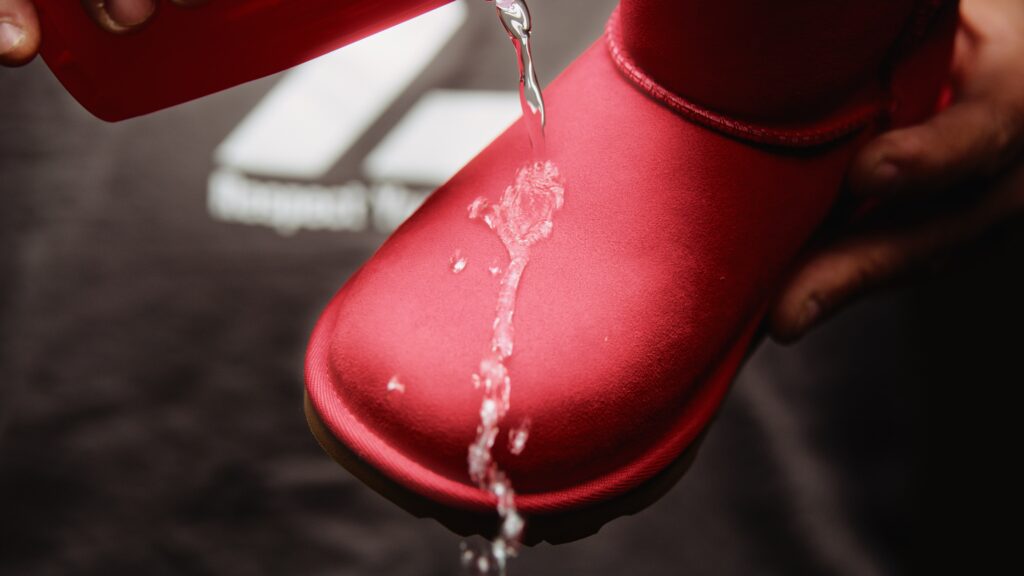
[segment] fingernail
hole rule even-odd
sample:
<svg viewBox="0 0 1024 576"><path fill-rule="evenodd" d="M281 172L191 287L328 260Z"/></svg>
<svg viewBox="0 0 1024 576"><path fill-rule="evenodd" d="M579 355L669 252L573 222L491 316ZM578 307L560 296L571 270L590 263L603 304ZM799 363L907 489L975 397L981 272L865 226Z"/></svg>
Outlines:
<svg viewBox="0 0 1024 576"><path fill-rule="evenodd" d="M156 8L156 4L154 0L107 0L105 6L106 12L115 23L121 26L129 27L138 25L147 20Z"/></svg>
<svg viewBox="0 0 1024 576"><path fill-rule="evenodd" d="M809 297L801 306L799 318L797 325L799 334L804 333L816 324L821 314L822 309L819 300L814 297Z"/></svg>
<svg viewBox="0 0 1024 576"><path fill-rule="evenodd" d="M4 55L16 49L26 38L26 33L21 27L9 22L0 22L0 55Z"/></svg>

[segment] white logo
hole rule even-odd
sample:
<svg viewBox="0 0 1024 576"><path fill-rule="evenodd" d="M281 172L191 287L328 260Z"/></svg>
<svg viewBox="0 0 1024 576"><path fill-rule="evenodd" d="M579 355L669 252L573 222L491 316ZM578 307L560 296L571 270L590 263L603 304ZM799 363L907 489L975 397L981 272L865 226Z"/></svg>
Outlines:
<svg viewBox="0 0 1024 576"><path fill-rule="evenodd" d="M303 230L362 231L372 229L385 233L392 231L421 204L429 190L444 182L520 115L517 93L438 90L428 91L362 161L362 178L336 184L323 184L326 176L430 64L466 21L467 5L457 1L297 67L283 77L214 152L216 167L208 183L208 210L211 217L219 221L271 227L285 236Z"/></svg>

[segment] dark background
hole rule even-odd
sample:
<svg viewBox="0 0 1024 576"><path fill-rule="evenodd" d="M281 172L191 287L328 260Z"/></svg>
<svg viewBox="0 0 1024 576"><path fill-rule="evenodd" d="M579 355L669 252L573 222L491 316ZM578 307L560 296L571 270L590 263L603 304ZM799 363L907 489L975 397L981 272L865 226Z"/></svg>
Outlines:
<svg viewBox="0 0 1024 576"><path fill-rule="evenodd" d="M119 125L100 122L76 105L39 61L21 70L0 70L0 574L457 574L458 538L431 520L416 520L357 481L321 453L308 431L301 412L303 350L314 320L331 295L385 238L380 231L279 234L269 228L217 221L206 213L206 180L213 167L213 150L279 78L270 78ZM993 416L1002 390L1019 385L1023 237L1019 220L954 255L944 266L851 308L795 347L764 343L742 371L689 474L660 502L575 544L529 548L513 566L513 574L897 574L920 568L921 551L936 552L925 525L934 514L971 507L940 481L953 469L989 466L972 448L1001 426ZM511 55L493 13L471 2L469 22L431 67L326 178L329 184L359 178L359 161L428 87L512 89ZM600 33L612 1L535 2L539 66L546 83Z"/></svg>

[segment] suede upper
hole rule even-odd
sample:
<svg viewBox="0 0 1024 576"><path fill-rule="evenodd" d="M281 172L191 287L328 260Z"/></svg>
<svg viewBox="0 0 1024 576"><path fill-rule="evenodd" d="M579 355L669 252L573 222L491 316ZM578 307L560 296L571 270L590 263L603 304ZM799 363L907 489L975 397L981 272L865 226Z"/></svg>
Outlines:
<svg viewBox="0 0 1024 576"><path fill-rule="evenodd" d="M648 28L623 23L622 46L650 85L625 72L604 38L595 43L546 90L549 114L547 152L565 179L565 206L555 215L552 236L535 246L521 282L515 312L516 348L507 364L512 381L511 406L502 434L528 417L533 425L523 454L510 455L499 435L494 455L515 484L518 508L527 513L556 513L611 498L636 488L679 456L711 419L744 355L775 286L836 200L847 164L858 146L884 125L879 115L863 128L810 147L766 145L690 117L650 88L685 79L694 84L682 100L723 114L729 108L787 128L788 114L804 109L767 87L762 105L750 78L711 81L701 62L722 74L755 73L759 59L743 69L738 38L702 31L708 45L675 44L686 57L663 56L695 67L675 79L659 74L650 62L659 52L635 36L646 30L686 30L653 24L647 12L661 6L667 21L708 2L659 2L624 1L621 18L648 21ZM489 344L499 283L487 267L507 264L508 255L493 231L467 217L467 206L480 195L494 201L511 182L516 169L533 160L525 127L519 121L433 195L334 297L314 331L307 362L307 387L312 404L330 432L358 456L410 490L448 506L485 510L494 499L469 483L465 453L479 421L480 394L470 380ZM812 40L831 27L836 37L856 41L867 19L885 17L883 37L840 52L859 55L859 65L846 61L831 81L817 83L802 77L820 75L821 60L807 61L790 47L746 48L790 60L762 73L795 77L793 101L857 92L894 63L882 59L913 11L900 6L830 21L817 9ZM922 111L934 107L948 60L952 26L933 26L931 67L902 93ZM735 19L706 19L707 26L750 31L752 41L769 42L757 33L756 11L743 11L730 1ZM737 94L725 104L704 102L730 83ZM449 263L456 250L467 259L465 271L453 275ZM406 392L389 395L385 384L397 375ZM787 20L787 41L802 28Z"/></svg>

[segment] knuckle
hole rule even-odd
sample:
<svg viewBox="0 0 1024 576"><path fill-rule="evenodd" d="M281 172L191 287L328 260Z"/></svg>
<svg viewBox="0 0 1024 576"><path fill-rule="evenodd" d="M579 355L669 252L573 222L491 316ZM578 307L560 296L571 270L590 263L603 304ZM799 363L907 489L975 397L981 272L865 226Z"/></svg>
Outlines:
<svg viewBox="0 0 1024 576"><path fill-rule="evenodd" d="M891 132L882 136L882 143L887 151L890 159L905 168L920 168L927 164L927 155L929 147L921 127Z"/></svg>

